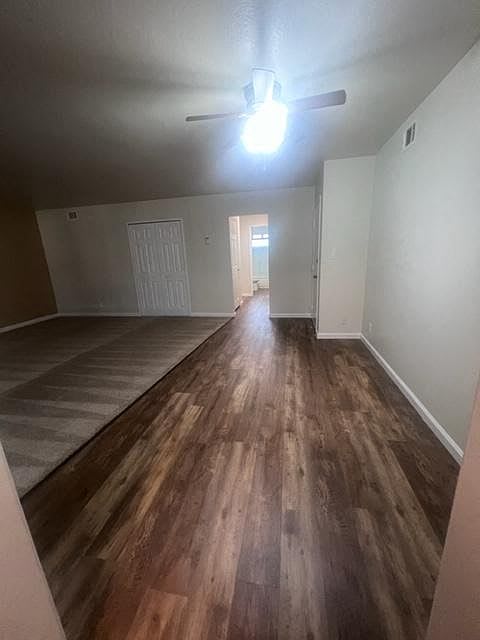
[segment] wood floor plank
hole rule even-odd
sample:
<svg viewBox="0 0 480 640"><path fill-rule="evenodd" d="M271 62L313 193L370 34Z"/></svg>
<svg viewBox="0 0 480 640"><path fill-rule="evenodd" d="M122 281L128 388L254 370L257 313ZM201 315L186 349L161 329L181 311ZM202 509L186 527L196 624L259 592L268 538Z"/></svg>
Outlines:
<svg viewBox="0 0 480 640"><path fill-rule="evenodd" d="M255 463L255 448L238 442L224 444L218 456L216 472L208 488L202 518L198 524L192 546L192 554L198 557L198 565L192 577L192 586L188 604L179 629L179 637L189 640L208 640L212 638L225 638L228 627L229 615L235 584L235 579L240 552L249 496Z"/></svg>
<svg viewBox="0 0 480 640"><path fill-rule="evenodd" d="M227 640L278 640L278 587L256 584L237 580L230 616Z"/></svg>
<svg viewBox="0 0 480 640"><path fill-rule="evenodd" d="M245 582L278 587L280 579L280 542L281 520L282 472L282 437L280 433L272 437L258 442L256 446L256 460L253 481L253 489L250 493L242 546L236 578Z"/></svg>
<svg viewBox="0 0 480 640"><path fill-rule="evenodd" d="M92 441L23 499L23 505L69 640L423 640L458 470L457 466L363 345L355 340L317 340L308 319L269 319L266 294L261 292L243 304L236 318L227 324L114 421Z"/></svg>
<svg viewBox="0 0 480 640"><path fill-rule="evenodd" d="M284 447L282 505L281 564L279 602L279 639L306 638L313 640L319 640L328 636L327 618L325 606L325 587L323 579L323 563L318 542L320 532L313 514L313 491L312 478L309 474L306 447L300 435L292 431L287 431L284 435Z"/></svg>
<svg viewBox="0 0 480 640"><path fill-rule="evenodd" d="M126 639L127 640L176 640L179 636L179 626L182 614L187 604L187 598L174 594L157 591L153 589L149 589L145 593Z"/></svg>

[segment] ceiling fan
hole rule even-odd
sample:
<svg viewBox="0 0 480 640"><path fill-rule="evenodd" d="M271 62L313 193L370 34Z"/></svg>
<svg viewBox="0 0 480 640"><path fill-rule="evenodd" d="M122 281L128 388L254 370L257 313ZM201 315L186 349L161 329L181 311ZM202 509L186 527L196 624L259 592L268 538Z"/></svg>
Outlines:
<svg viewBox="0 0 480 640"><path fill-rule="evenodd" d="M281 85L275 78L274 71L261 68L254 68L252 72L252 82L245 86L243 90L246 102L246 111L200 115L191 115L186 117L186 122L202 121L218 119L246 119L242 140L247 150L253 153L272 153L278 149L284 138L288 115L310 110L346 104L346 92L341 90L320 94L286 102L281 100Z"/></svg>

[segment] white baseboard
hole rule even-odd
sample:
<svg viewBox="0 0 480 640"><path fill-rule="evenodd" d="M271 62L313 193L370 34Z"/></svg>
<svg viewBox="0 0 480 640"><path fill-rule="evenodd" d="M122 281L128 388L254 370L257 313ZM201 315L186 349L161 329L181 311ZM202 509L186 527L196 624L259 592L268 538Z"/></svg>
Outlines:
<svg viewBox="0 0 480 640"><path fill-rule="evenodd" d="M33 319L10 325L5 326L0 328L0 333L8 332L17 329L49 320L57 317L61 314L55 313L56 314L51 314L37 317Z"/></svg>
<svg viewBox="0 0 480 640"><path fill-rule="evenodd" d="M209 317L230 318L235 317L235 313L217 312L191 312L190 315L192 317Z"/></svg>
<svg viewBox="0 0 480 640"><path fill-rule="evenodd" d="M107 312L94 311L90 312L60 312L57 316L64 317L138 317L142 315L138 312Z"/></svg>
<svg viewBox="0 0 480 640"><path fill-rule="evenodd" d="M453 439L444 428L429 411L411 389L380 354L363 334L360 336L362 341L389 376L392 379L435 435L458 463L461 463L464 454L462 449Z"/></svg>
<svg viewBox="0 0 480 640"><path fill-rule="evenodd" d="M320 332L315 336L319 339L359 339L362 335L359 333L324 333Z"/></svg>
<svg viewBox="0 0 480 640"><path fill-rule="evenodd" d="M146 318L151 317L158 317L153 315L144 315L139 312L61 312L56 315L62 317L142 317ZM217 312L192 312L188 315L191 317L221 317L230 318L235 316L235 313ZM169 317L167 316L158 316L161 317Z"/></svg>
<svg viewBox="0 0 480 640"><path fill-rule="evenodd" d="M312 314L310 313L270 313L270 318L312 318Z"/></svg>

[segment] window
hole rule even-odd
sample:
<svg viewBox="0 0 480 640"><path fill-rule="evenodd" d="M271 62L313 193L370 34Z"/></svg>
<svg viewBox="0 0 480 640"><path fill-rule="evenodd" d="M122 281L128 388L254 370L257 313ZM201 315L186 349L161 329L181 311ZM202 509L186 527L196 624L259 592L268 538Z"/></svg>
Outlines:
<svg viewBox="0 0 480 640"><path fill-rule="evenodd" d="M252 247L269 247L269 238L268 227L264 226L252 226L251 229L251 243Z"/></svg>

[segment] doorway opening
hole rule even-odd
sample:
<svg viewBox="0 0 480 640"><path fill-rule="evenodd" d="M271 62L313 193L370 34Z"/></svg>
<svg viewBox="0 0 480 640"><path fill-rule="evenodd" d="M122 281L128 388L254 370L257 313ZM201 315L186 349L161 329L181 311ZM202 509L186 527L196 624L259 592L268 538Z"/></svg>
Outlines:
<svg viewBox="0 0 480 640"><path fill-rule="evenodd" d="M229 220L231 261L234 309L238 309L244 300L253 297L264 306L267 315L269 311L269 300L270 278L269 260L270 246L268 214L255 214L253 215L231 216Z"/></svg>

